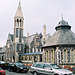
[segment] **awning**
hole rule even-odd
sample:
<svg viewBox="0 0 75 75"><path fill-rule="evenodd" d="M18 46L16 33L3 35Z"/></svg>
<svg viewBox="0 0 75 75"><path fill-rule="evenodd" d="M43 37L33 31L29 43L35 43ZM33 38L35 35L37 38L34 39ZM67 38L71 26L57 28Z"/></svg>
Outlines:
<svg viewBox="0 0 75 75"><path fill-rule="evenodd" d="M23 53L19 55L42 55L43 52L37 52L33 53Z"/></svg>

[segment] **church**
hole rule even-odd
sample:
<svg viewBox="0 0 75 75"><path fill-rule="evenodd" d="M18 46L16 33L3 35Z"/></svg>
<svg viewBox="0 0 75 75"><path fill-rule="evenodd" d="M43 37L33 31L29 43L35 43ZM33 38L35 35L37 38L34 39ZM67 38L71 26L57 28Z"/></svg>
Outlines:
<svg viewBox="0 0 75 75"><path fill-rule="evenodd" d="M62 17L62 19L55 28L56 31L49 39L43 46L43 55L44 59L43 57L43 62L48 62L60 65L74 65L75 63L75 35L71 30L71 26L67 23L69 22L66 22Z"/></svg>
<svg viewBox="0 0 75 75"><path fill-rule="evenodd" d="M51 37L50 34L46 34L46 25L43 26L43 35L42 33L38 33L36 32L35 34L31 35L30 36L28 32L27 35L28 36L23 36L23 31L24 19L21 6L21 5L20 1L14 18L14 33L12 34L9 33L8 36L6 43L6 47L5 45L6 48L4 57L4 61L11 62L19 62L19 61L23 63L32 64L35 62L47 62L56 64L61 65L74 65L75 63L75 59L74 61L75 57L75 34L71 31L71 27L62 17L62 19L55 28L56 31Z"/></svg>
<svg viewBox="0 0 75 75"><path fill-rule="evenodd" d="M29 36L29 33L27 33L27 36L23 36L23 31L24 19L22 10L20 1L14 18L14 33L12 34L9 33L8 36L6 43L6 47L5 45L6 48L4 57L4 61L9 62L18 62L29 63L27 62L33 63L34 60L34 62L37 60L42 61L42 47L46 42L46 40L50 38L50 34L46 34L46 25L43 26L43 36L42 33L37 34L39 33L36 32L35 34ZM33 61L31 61L32 60L33 58Z"/></svg>

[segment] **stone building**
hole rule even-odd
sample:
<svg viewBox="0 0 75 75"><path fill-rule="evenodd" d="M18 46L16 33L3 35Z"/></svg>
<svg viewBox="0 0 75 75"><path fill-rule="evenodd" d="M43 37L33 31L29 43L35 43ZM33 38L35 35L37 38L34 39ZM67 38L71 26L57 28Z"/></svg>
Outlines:
<svg viewBox="0 0 75 75"><path fill-rule="evenodd" d="M9 32L6 44L5 56L4 60L8 62L19 62L17 61L26 62L30 62L31 59L32 61L31 60L32 64L34 60L35 63L36 59L42 61L42 50L41 49L42 47L50 37L50 35L48 34L46 34L46 25L43 26L43 36L41 32L40 34L37 33L33 35L30 35L29 37L29 33L27 33L27 37L23 36L23 26L24 20L22 11L21 7L21 3L19 1L19 3L14 19L14 32L15 33L11 34ZM40 57L41 55L41 59Z"/></svg>
<svg viewBox="0 0 75 75"><path fill-rule="evenodd" d="M19 4L14 18L14 34L11 34L9 33L6 44L6 48L5 53L6 53L5 57L5 61L10 62L15 62L19 61L19 54L24 52L24 39L25 37L23 35L23 22L24 20L22 11L20 1Z"/></svg>
<svg viewBox="0 0 75 75"><path fill-rule="evenodd" d="M5 55L5 52L6 48L4 47L0 47L0 60L3 61L4 61L5 56L4 58Z"/></svg>
<svg viewBox="0 0 75 75"><path fill-rule="evenodd" d="M25 38L25 52L21 54L20 54L20 57L21 59L20 60L21 60L21 62L23 62L23 63L27 63L27 64L33 64L34 62L42 62L42 46L43 46L43 42L45 43L50 38L50 35L49 34L45 34L47 36L45 37L46 39L44 39L44 41L43 40L44 37L43 36L41 32L39 35L38 33L35 34L34 35L32 35ZM44 41L45 41L45 42Z"/></svg>
<svg viewBox="0 0 75 75"><path fill-rule="evenodd" d="M68 64L72 65L75 64L75 59L74 61L75 57L75 35L71 30L71 26L68 24L69 23L64 20L63 21L63 17L62 19L55 28L56 30L56 31L51 37L50 39L49 37L49 39L45 44L43 47L43 54L42 59L43 57L43 62L47 62L54 63L60 65L58 64L63 64L67 65Z"/></svg>

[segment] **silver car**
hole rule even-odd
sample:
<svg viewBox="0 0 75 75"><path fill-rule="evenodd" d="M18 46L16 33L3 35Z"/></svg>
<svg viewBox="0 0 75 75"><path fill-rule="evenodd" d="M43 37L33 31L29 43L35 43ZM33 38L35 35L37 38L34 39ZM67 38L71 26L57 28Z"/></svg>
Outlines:
<svg viewBox="0 0 75 75"><path fill-rule="evenodd" d="M73 75L73 73L71 71L64 69L59 66L55 64L47 63L39 62L34 63L31 67L30 72L34 75Z"/></svg>

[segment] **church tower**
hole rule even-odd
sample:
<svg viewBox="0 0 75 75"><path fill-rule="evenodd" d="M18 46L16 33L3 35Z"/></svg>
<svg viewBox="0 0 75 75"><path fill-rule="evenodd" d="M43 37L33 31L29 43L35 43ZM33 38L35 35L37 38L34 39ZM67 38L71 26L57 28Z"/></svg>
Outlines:
<svg viewBox="0 0 75 75"><path fill-rule="evenodd" d="M22 11L21 6L20 0L19 3L14 19L14 47L15 55L14 53L15 58L15 62L16 62L20 59L17 58L19 58L19 54L22 53L23 53L23 46L24 48L23 44L24 46L23 39L23 22L24 20Z"/></svg>
<svg viewBox="0 0 75 75"><path fill-rule="evenodd" d="M21 3L19 1L19 4L14 18L14 32L15 42L23 42L23 22L24 20L22 11L21 7Z"/></svg>

